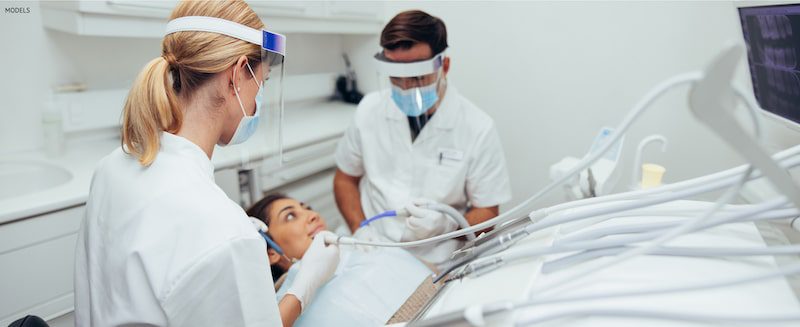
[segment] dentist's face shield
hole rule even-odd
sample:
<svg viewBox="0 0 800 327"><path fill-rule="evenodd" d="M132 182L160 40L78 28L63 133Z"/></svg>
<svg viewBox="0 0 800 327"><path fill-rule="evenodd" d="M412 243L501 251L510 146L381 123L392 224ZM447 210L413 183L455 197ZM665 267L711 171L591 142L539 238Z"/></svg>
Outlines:
<svg viewBox="0 0 800 327"><path fill-rule="evenodd" d="M237 85L236 92L238 104L242 109L242 118L225 151L238 151L240 159L240 165L247 169L251 163L263 157L266 165L278 168L282 162L283 142L282 136L283 104L282 82L284 75L284 67L286 39L283 35L268 31L255 29L242 24L214 17L198 16L187 16L174 19L168 22L165 35L183 31L216 33L252 43L260 47L260 62L250 59L244 70L237 70L236 74L245 74L254 78L236 79L248 84L252 79L253 85L245 86L257 92L243 92L244 85ZM249 139L247 145L234 145ZM257 154L252 149L259 149Z"/></svg>
<svg viewBox="0 0 800 327"><path fill-rule="evenodd" d="M410 62L394 62L385 57L382 51L375 55L382 92L390 92L382 98L391 98L394 106L408 117L421 117L439 101L439 89L443 75L444 52L437 54L433 58L422 61Z"/></svg>

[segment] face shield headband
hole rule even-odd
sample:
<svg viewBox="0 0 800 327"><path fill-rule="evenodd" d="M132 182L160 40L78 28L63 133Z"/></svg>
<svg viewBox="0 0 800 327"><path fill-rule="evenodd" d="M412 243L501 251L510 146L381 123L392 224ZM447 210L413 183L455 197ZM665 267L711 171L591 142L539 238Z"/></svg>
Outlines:
<svg viewBox="0 0 800 327"><path fill-rule="evenodd" d="M275 55L270 65L280 62L285 56L286 36L263 29L261 30L254 29L245 25L219 18L203 16L186 16L177 18L168 22L166 28L165 35L182 31L191 31L208 32L226 35L261 46L263 50L267 51Z"/></svg>

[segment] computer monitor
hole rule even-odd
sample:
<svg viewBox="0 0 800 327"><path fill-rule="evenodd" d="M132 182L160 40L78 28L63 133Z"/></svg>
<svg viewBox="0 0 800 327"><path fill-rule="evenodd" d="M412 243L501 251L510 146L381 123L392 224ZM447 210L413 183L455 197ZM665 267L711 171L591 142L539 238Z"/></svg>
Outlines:
<svg viewBox="0 0 800 327"><path fill-rule="evenodd" d="M788 124L795 129L800 129L800 3L772 2L759 2L737 3L742 30L747 50L748 63L754 94L759 106L770 115Z"/></svg>

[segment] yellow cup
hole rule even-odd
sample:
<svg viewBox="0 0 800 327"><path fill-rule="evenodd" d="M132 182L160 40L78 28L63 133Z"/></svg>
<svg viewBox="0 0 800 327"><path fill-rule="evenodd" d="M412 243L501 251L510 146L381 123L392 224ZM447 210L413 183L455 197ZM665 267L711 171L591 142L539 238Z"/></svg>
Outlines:
<svg viewBox="0 0 800 327"><path fill-rule="evenodd" d="M665 167L655 164L648 163L642 165L642 178L641 185L642 189L646 189L660 186L662 183L662 178L665 172Z"/></svg>

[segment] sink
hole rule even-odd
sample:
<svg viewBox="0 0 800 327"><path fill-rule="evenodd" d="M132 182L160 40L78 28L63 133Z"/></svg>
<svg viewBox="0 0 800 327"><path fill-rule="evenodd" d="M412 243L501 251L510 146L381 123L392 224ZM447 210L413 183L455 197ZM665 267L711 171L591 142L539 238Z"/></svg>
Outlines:
<svg viewBox="0 0 800 327"><path fill-rule="evenodd" d="M65 169L58 166L42 162L32 161L0 161L0 200L41 191L64 184L72 179L72 174Z"/></svg>

